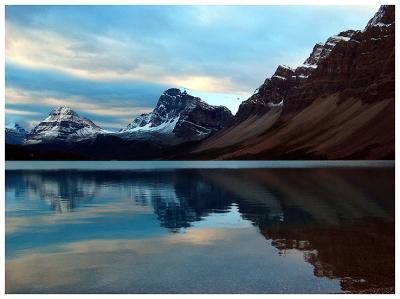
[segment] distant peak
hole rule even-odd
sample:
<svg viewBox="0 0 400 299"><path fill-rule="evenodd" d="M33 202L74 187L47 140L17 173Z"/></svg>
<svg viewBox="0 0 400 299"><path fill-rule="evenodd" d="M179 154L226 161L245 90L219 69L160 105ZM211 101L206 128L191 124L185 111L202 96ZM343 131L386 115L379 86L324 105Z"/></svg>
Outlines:
<svg viewBox="0 0 400 299"><path fill-rule="evenodd" d="M25 130L22 126L15 122L8 122L5 127L6 129L15 130L22 132L25 132Z"/></svg>
<svg viewBox="0 0 400 299"><path fill-rule="evenodd" d="M20 126L15 122L7 122L5 127L9 129L12 129L18 126Z"/></svg>

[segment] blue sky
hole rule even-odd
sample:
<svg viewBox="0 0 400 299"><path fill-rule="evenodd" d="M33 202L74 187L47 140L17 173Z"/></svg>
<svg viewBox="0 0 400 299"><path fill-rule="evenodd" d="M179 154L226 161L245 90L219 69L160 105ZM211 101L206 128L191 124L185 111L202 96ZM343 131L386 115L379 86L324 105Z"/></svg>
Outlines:
<svg viewBox="0 0 400 299"><path fill-rule="evenodd" d="M6 6L5 44L6 52L6 122L15 121L29 128L45 117L53 107L67 105L107 129L119 129L128 124L135 116L152 110L163 90L172 87L186 88L193 94L212 104L225 105L235 113L240 102L248 98L267 77L271 76L280 63L295 67L307 58L315 43L324 41L330 36L349 29L362 29L377 10L379 6Z"/></svg>

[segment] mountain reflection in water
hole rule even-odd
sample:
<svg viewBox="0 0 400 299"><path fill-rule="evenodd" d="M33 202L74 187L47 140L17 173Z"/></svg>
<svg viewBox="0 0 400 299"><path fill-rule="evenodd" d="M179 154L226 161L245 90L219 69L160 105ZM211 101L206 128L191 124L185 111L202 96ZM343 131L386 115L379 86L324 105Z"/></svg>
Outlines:
<svg viewBox="0 0 400 299"><path fill-rule="evenodd" d="M277 254L284 257L294 250L303 254L304 261L312 265L314 276L338 280L342 292L394 292L394 168L368 169L267 169L131 171L37 170L6 170L6 292L47 292L17 281L17 266L12 270L12 263L31 252L43 252L43 247L93 240L131 240L153 238L167 234L185 234L186 229L207 224L212 228L219 223L229 222L229 228L241 228L241 221L248 221L269 243L278 250ZM232 292L287 292L283 290L263 289L261 285L252 288L232 290ZM137 292L153 292L169 290L162 287L151 289L152 286ZM105 286L104 291L119 292L133 292L130 288L112 290ZM53 288L49 292L58 291L75 292L61 285L57 288ZM239 278L248 274L238 272L231 263L232 270ZM224 292L221 286L203 292ZM146 218L139 218L153 213L157 221ZM238 213L237 219L228 221L223 215L232 217ZM64 221L60 227L50 228L58 221ZM84 212L77 221L73 213ZM331 289L320 289L315 292L331 292ZM254 248L260 252L264 248ZM167 231L158 231L164 227ZM292 271L297 271L294 264Z"/></svg>

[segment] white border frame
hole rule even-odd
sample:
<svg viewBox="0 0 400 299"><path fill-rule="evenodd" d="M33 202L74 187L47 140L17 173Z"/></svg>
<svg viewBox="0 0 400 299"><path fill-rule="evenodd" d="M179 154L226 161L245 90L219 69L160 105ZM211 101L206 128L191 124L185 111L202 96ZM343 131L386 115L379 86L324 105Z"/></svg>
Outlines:
<svg viewBox="0 0 400 299"><path fill-rule="evenodd" d="M271 0L267 1L257 0L230 0L226 1L222 0L194 0L190 1L176 0L127 0L123 1L119 0L111 1L103 0L91 1L85 0L55 1L43 0L39 1L27 0L5 0L0 7L0 12L2 20L0 28L0 33L3 39L3 52L1 79L1 97L3 100L1 107L0 120L1 126L0 133L1 145L0 154L1 152L3 170L0 175L0 191L1 197L4 201L5 188L5 152L4 154L5 142L4 130L5 122L5 37L5 6L8 5L130 5L128 4L137 5L334 5L368 5L391 4L395 5L397 1L382 1L360 0L312 1L308 0L304 1L298 0ZM2 202L1 220L2 244L0 252L1 256L0 285L0 294L5 294L5 201ZM100 295L104 298L112 298L115 296L130 296L151 298L168 297L181 297L215 296L229 298L236 297L244 295L184 295L169 294L161 295L122 295ZM262 294L256 295L245 295L252 298L263 296L270 297L283 297L287 298L300 296L304 298L311 296L319 298L335 298L342 295L309 295L293 294L277 295L273 294L269 295ZM398 120L396 117L396 135L395 152L397 158L399 153L399 128ZM29 296L35 297L50 296L62 296L65 298L75 298L78 296L92 297L97 295L44 295L37 294ZM396 269L398 269L399 260L398 259L399 240L396 233ZM395 174L395 185L400 187L400 180L398 174L398 166L396 161ZM396 62L396 74L399 69L399 49L395 48ZM395 204L395 214L399 216L399 205ZM29 295L10 295L14 298L23 298ZM396 286L399 287L400 276L396 274ZM372 295L375 296L388 298L396 295ZM399 20L398 15L399 11L396 6L396 25ZM399 105L397 104L395 108L396 115L399 115ZM399 90L399 81L396 76L396 90ZM399 37L398 28L396 28L396 40L399 41ZM398 195L398 188L396 188L395 197L400 199ZM396 232L398 232L399 228L398 221L396 221ZM359 297L369 295L345 295Z"/></svg>

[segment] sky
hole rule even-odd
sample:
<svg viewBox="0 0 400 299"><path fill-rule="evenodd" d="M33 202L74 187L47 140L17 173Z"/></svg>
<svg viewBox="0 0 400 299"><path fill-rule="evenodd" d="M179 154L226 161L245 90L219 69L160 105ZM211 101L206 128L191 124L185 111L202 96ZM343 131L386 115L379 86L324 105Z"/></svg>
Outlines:
<svg viewBox="0 0 400 299"><path fill-rule="evenodd" d="M272 74L280 63L294 67L302 64L317 42L324 42L330 36L349 29L363 29L379 6L6 6L5 39L5 82L6 122L16 122L29 129L45 118L52 109L58 106L69 106L82 116L87 117L105 129L118 130L124 127L140 114L152 111L163 91L172 87L185 88L190 93L213 105L225 105L235 114L241 102L245 100Z"/></svg>

